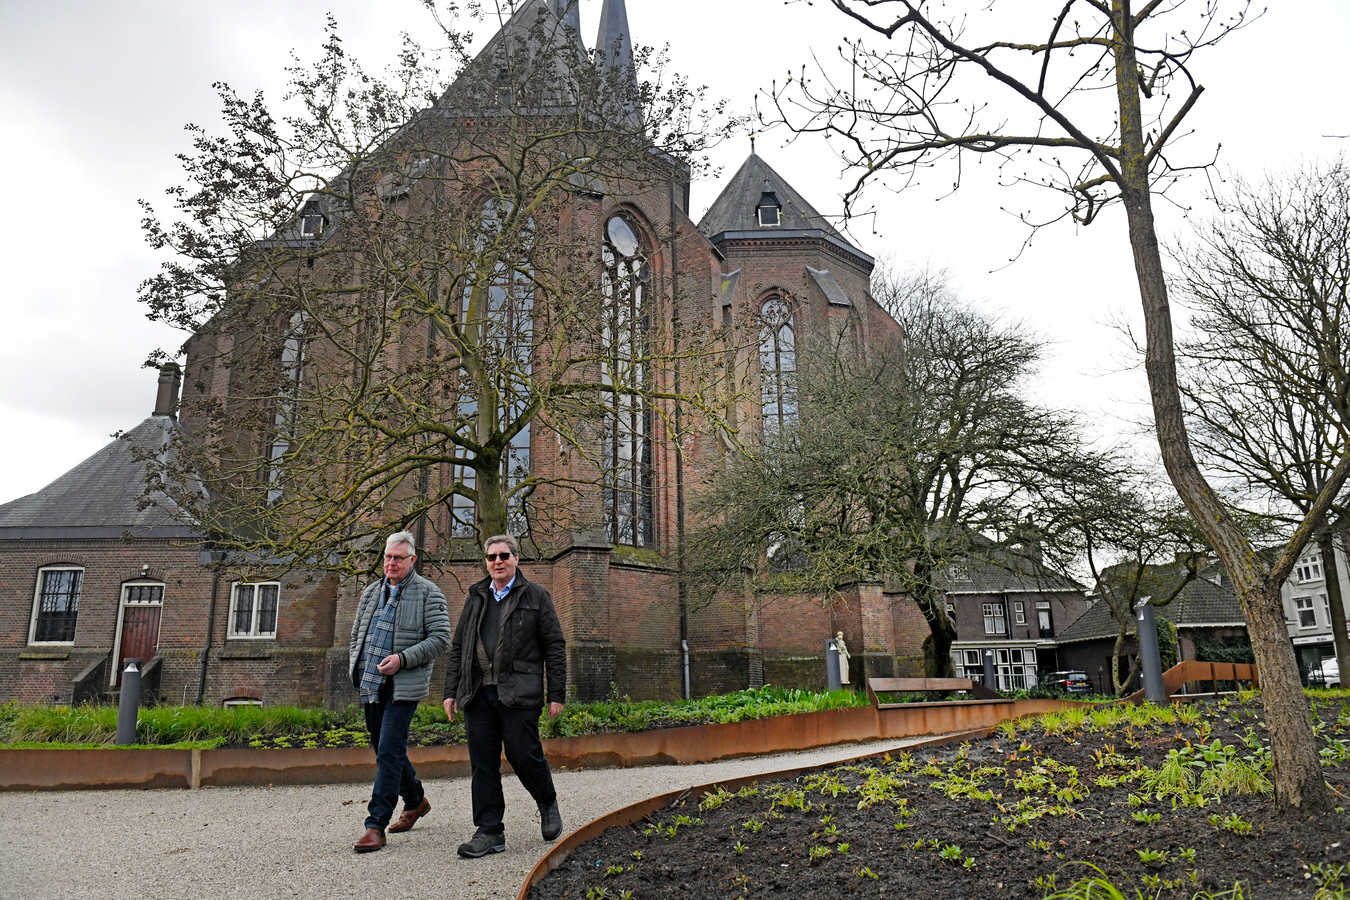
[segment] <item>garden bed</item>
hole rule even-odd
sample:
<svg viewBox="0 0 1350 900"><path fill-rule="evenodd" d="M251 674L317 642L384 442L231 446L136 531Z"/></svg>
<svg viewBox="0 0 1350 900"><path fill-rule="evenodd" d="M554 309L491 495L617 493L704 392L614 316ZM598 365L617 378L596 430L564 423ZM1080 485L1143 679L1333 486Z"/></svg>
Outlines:
<svg viewBox="0 0 1350 900"><path fill-rule="evenodd" d="M559 898L792 897L796 900L845 896L945 900L994 897L1048 897L1099 869L1130 898L1284 898L1343 897L1350 884L1350 818L1343 809L1311 822L1276 816L1268 791L1269 750L1259 703L1249 694L1203 703L1082 708L1000 726L995 736L957 746L832 768L780 782L685 798L633 825L614 828L578 847L528 893L531 900ZM1350 694L1318 694L1311 702L1327 780L1340 797L1350 796Z"/></svg>

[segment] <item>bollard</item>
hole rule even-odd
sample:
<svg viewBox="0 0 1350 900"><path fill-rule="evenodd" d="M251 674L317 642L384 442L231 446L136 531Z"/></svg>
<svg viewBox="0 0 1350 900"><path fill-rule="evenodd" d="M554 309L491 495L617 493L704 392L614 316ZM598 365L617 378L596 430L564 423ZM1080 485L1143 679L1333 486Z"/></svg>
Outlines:
<svg viewBox="0 0 1350 900"><path fill-rule="evenodd" d="M1157 630L1155 608L1146 601L1141 601L1136 609L1137 617L1137 631L1145 699L1151 702L1164 703L1167 699L1166 691L1163 681Z"/></svg>
<svg viewBox="0 0 1350 900"><path fill-rule="evenodd" d="M992 650L986 649L983 653L983 682L985 686L991 690L997 690L997 675L994 660L994 654Z"/></svg>
<svg viewBox="0 0 1350 900"><path fill-rule="evenodd" d="M115 744L120 745L136 744L136 736L141 676L139 669L140 659L129 658L124 661L126 666L122 674L118 717Z"/></svg>
<svg viewBox="0 0 1350 900"><path fill-rule="evenodd" d="M834 691L842 689L842 683L840 678L839 657L838 649L834 638L826 641L825 659L827 670L827 690Z"/></svg>

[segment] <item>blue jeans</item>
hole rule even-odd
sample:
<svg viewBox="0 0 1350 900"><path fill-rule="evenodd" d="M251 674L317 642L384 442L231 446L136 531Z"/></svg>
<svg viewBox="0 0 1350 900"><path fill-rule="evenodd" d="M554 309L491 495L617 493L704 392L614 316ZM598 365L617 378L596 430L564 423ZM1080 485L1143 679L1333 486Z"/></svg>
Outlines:
<svg viewBox="0 0 1350 900"><path fill-rule="evenodd" d="M418 704L414 701L395 701L387 698L392 695L392 686L387 683L378 702L362 704L372 747L376 749L377 772L365 824L367 828L385 829L389 823L398 798L402 796L406 808L416 808L423 800L424 790L407 755L407 744L410 724Z"/></svg>

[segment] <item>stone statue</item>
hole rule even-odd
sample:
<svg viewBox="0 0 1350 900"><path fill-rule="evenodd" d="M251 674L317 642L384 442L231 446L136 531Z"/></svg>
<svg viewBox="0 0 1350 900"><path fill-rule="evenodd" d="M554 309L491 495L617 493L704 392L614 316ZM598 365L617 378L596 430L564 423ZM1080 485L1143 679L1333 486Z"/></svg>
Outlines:
<svg viewBox="0 0 1350 900"><path fill-rule="evenodd" d="M836 636L835 643L837 647L841 684L850 684L849 671L849 662L850 654L846 646L843 632L839 631Z"/></svg>

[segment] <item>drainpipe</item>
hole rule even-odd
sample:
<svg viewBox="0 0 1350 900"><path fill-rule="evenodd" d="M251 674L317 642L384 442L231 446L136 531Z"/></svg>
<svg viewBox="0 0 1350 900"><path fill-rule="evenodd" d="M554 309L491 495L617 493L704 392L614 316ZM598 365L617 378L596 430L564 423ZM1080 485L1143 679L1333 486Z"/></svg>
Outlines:
<svg viewBox="0 0 1350 900"><path fill-rule="evenodd" d="M675 179L669 181L670 235L668 239L671 273L672 321L672 340L675 357L674 380L675 395L673 417L675 437L677 591L679 614L679 630L684 672L683 697L687 700L691 699L689 660L686 573L685 568L685 516L681 405L679 397L681 392L679 292L675 226L677 211Z"/></svg>
<svg viewBox="0 0 1350 900"><path fill-rule="evenodd" d="M205 647L202 652L198 687L196 699L196 705L201 706L204 699L204 693L209 661L209 656L213 641L214 621L217 604L220 573L218 568L214 565L216 561L216 552L210 552L213 565L212 582L208 616L208 628Z"/></svg>

